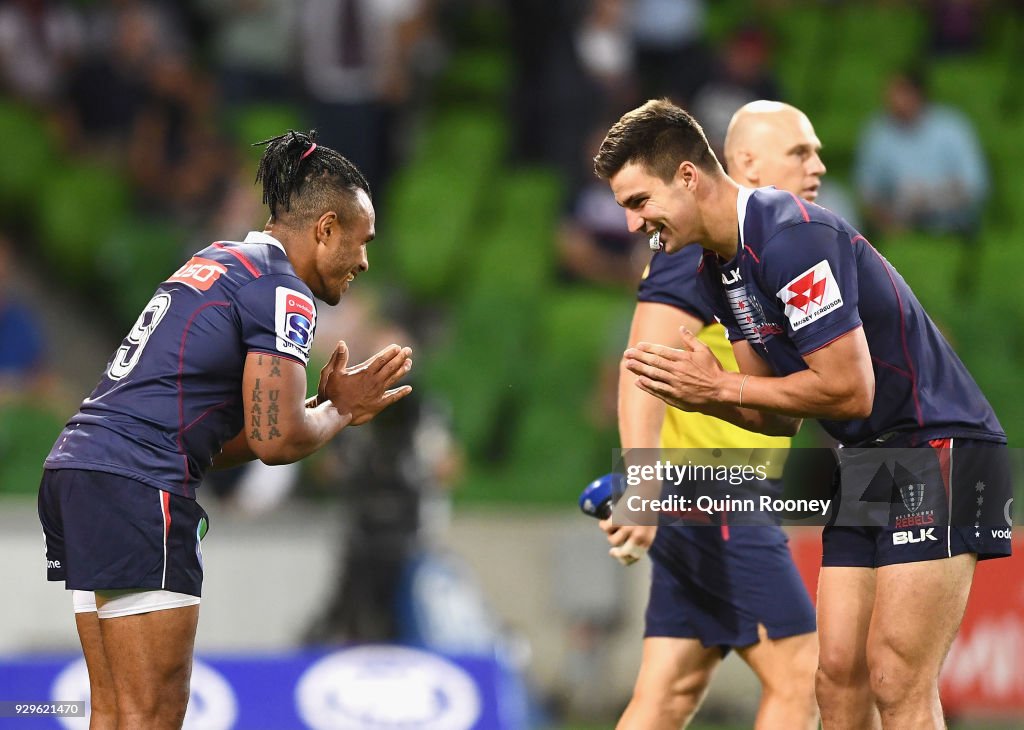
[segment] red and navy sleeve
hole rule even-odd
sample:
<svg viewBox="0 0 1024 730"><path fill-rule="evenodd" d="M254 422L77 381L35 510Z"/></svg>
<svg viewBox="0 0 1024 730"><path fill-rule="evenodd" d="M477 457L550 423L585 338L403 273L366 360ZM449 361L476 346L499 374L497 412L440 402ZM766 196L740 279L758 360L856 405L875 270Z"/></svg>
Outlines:
<svg viewBox="0 0 1024 730"><path fill-rule="evenodd" d="M702 295L697 275L697 270L700 263L702 249L698 246L689 246L670 256L662 251L656 252L653 256L638 289L637 301L667 304L697 317L706 325L714 322L715 317L710 305Z"/></svg>
<svg viewBox="0 0 1024 730"><path fill-rule="evenodd" d="M786 333L802 355L808 355L862 325L858 309L858 279L855 252L848 235L826 224L810 222L788 227L775 234L764 247L759 267L759 285L764 293L775 298L784 315Z"/></svg>
<svg viewBox="0 0 1024 730"><path fill-rule="evenodd" d="M236 303L240 319L243 344L247 352L262 352L293 359L307 366L316 322L316 306L310 290L298 278L281 275L266 275L255 279L239 289L236 296Z"/></svg>

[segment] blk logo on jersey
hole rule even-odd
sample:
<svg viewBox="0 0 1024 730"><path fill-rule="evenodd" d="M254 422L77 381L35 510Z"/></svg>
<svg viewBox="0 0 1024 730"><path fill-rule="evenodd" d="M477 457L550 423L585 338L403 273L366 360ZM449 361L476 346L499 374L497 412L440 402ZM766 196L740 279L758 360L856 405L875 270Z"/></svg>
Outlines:
<svg viewBox="0 0 1024 730"><path fill-rule="evenodd" d="M721 277L723 285L729 286L738 282L742 281L742 279L739 268L737 267L730 271L722 274Z"/></svg>
<svg viewBox="0 0 1024 730"><path fill-rule="evenodd" d="M830 312L842 307L844 301L827 259L822 261L799 275L776 293L785 306L785 313L793 330L798 330Z"/></svg>
<svg viewBox="0 0 1024 730"><path fill-rule="evenodd" d="M207 291L227 269L224 265L212 260L201 257L195 256L186 263L166 281L183 283L199 291Z"/></svg>
<svg viewBox="0 0 1024 730"><path fill-rule="evenodd" d="M277 349L283 353L297 357L307 364L316 320L316 310L313 301L307 296L295 290L284 287L277 287L276 292L275 326Z"/></svg>

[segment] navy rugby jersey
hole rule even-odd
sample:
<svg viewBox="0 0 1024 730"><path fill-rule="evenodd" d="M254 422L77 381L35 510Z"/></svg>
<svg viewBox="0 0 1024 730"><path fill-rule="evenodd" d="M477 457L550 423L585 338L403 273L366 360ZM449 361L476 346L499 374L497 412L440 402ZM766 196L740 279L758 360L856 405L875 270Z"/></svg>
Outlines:
<svg viewBox="0 0 1024 730"><path fill-rule="evenodd" d="M784 191L741 189L737 202L741 243L735 259L725 263L713 252L704 250L699 273L704 291L732 341L744 339L781 377L808 368L802 358L862 325L871 356L875 380L875 393L871 415L865 419L820 422L828 433L846 445L863 444L902 433L916 444L934 438L959 436L1006 443L1005 435L992 409L968 371L923 308L903 278L871 244L839 216Z"/></svg>
<svg viewBox="0 0 1024 730"><path fill-rule="evenodd" d="M701 249L696 246L689 246L671 255L662 251L654 252L647 271L638 288L638 301L666 304L691 314L707 325L715 321L714 313L707 300L703 297L696 273L701 260Z"/></svg>
<svg viewBox="0 0 1024 730"><path fill-rule="evenodd" d="M197 253L160 286L108 364L103 378L62 432L45 462L48 469L70 468L115 473L191 499L196 487L225 442L239 433L244 424L241 385L246 354L254 352L289 358L306 366L316 323L316 308L311 290L297 277L280 242L265 233L251 232L243 242L218 242ZM276 402L264 405L268 421L272 424Z"/></svg>

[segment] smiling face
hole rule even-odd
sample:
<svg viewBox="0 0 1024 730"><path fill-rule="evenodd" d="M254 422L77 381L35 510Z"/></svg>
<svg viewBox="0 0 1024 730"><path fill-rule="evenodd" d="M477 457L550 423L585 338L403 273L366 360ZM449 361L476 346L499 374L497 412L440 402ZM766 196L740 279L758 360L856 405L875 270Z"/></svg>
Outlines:
<svg viewBox="0 0 1024 730"><path fill-rule="evenodd" d="M617 202L626 210L627 225L630 231L644 233L649 236L659 233L661 247L668 253L672 253L700 239L700 217L693 191L700 173L692 163L686 162L680 164L671 180L667 182L651 172L641 163L631 162L623 167L608 180Z"/></svg>
<svg viewBox="0 0 1024 730"><path fill-rule="evenodd" d="M321 217L317 227L318 235L315 266L318 287L311 287L318 298L331 305L336 305L357 275L367 270L369 266L366 251L366 244L375 237L375 211L368 195L364 190L358 189L354 194L344 221L332 212Z"/></svg>

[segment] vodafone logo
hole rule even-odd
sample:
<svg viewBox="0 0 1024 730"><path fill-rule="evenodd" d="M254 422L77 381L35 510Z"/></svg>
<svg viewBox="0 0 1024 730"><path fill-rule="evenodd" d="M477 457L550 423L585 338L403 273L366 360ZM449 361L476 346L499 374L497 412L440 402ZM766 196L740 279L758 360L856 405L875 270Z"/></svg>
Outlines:
<svg viewBox="0 0 1024 730"><path fill-rule="evenodd" d="M297 312L312 320L315 316L315 309L311 301L300 295L288 295L286 298L286 307L289 312Z"/></svg>
<svg viewBox="0 0 1024 730"><path fill-rule="evenodd" d="M420 730L470 730L479 719L482 709L481 697L473 679L464 670L443 658L420 650L391 646L364 646L330 654L311 666L300 678L295 691L297 711L304 723L313 730L363 730L409 728Z"/></svg>
<svg viewBox="0 0 1024 730"><path fill-rule="evenodd" d="M777 292L777 296L785 306L785 313L793 330L798 330L830 312L842 307L843 301L836 279L831 270L828 260L823 260L792 280Z"/></svg>

